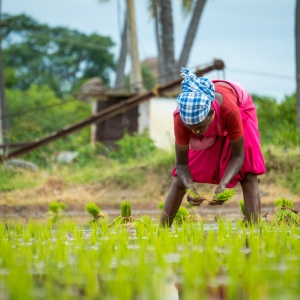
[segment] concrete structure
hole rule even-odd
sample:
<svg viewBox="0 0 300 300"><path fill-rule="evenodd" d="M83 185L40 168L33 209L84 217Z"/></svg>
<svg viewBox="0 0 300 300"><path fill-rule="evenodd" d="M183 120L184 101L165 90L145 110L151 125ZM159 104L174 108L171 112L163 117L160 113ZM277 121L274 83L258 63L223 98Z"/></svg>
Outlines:
<svg viewBox="0 0 300 300"><path fill-rule="evenodd" d="M93 124L91 128L91 141L93 144L98 141L110 148L114 148L114 142L119 139L122 138L125 133L131 134L137 132L140 134L146 131L148 132L150 137L158 148L170 150L173 149L174 144L173 123L173 112L176 107L176 98L161 97L157 98L154 97L149 100L142 103L136 107L103 122ZM132 94L128 95L122 94L106 94L100 99L94 100L92 106L92 113L96 114L102 110L132 96Z"/></svg>

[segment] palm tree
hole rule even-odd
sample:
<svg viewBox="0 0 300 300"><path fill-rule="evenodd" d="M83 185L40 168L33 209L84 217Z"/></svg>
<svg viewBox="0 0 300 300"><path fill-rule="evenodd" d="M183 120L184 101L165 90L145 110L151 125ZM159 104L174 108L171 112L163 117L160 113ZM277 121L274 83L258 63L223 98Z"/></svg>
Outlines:
<svg viewBox="0 0 300 300"><path fill-rule="evenodd" d="M165 83L170 81L174 79L175 69L174 41L174 31L172 11L172 4L171 0L160 0L160 11L159 18L161 26L161 48L163 61L163 65L162 69L163 73L161 75L161 83Z"/></svg>
<svg viewBox="0 0 300 300"><path fill-rule="evenodd" d="M154 19L155 23L156 40L157 44L159 65L160 69L159 71L161 80L160 81L160 85L176 78L177 70L182 66L186 66L196 34L201 16L206 0L182 0L182 10L185 16L186 16L193 11L193 15L190 22L180 56L177 64L175 63L174 50L174 33L172 13L172 4L171 0L149 0L148 5L151 15Z"/></svg>
<svg viewBox="0 0 300 300"><path fill-rule="evenodd" d="M296 16L295 23L295 36L296 54L296 88L297 108L297 125L299 129L300 127L300 0L296 0L296 9L295 18Z"/></svg>
<svg viewBox="0 0 300 300"><path fill-rule="evenodd" d="M128 50L127 41L127 16L126 18L125 16L124 21L122 34L121 41L121 45L120 52L117 65L116 76L115 88L119 90L120 89L124 88L125 84L125 71L126 59ZM127 11L125 14L127 15Z"/></svg>
<svg viewBox="0 0 300 300"><path fill-rule="evenodd" d="M195 6L193 10L193 15L187 31L184 43L182 49L181 54L178 61L177 68L180 69L181 67L185 67L187 65L191 50L197 31L200 20L206 1L207 0L197 0ZM191 7L190 6L188 12L192 11L191 10Z"/></svg>

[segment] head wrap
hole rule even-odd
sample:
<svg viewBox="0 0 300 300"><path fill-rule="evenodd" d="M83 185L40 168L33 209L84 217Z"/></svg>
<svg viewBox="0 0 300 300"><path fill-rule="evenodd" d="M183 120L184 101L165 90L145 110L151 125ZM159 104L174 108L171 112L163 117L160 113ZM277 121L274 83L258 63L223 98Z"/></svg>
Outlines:
<svg viewBox="0 0 300 300"><path fill-rule="evenodd" d="M201 77L197 77L196 75L186 68L181 68L181 74L184 78L182 82L182 93L178 95L177 99L177 103L180 114L182 120L185 124L192 125L197 124L203 121L207 116L210 110L212 102L214 101L215 93L215 89L213 83L207 78Z"/></svg>

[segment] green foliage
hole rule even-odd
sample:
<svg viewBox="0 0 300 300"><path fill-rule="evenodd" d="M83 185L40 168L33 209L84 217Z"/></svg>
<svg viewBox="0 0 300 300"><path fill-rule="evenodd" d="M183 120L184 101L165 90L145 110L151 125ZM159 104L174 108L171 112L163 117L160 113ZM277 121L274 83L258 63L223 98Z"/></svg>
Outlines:
<svg viewBox="0 0 300 300"><path fill-rule="evenodd" d="M33 85L26 91L6 90L7 114L12 117L8 119L10 128L6 135L11 143L20 143L31 142L50 134L73 123L77 122L89 116L91 109L89 104L85 104L72 98L63 101L55 96L52 90L47 86L40 87ZM57 141L27 154L24 158L28 159L42 166L47 166L51 161L55 152L67 150L77 150L79 146L88 147L90 139L90 128L87 127L78 132ZM48 108L40 111L39 107L46 107Z"/></svg>
<svg viewBox="0 0 300 300"><path fill-rule="evenodd" d="M131 203L128 201L122 201L120 205L121 213L122 218L129 218L131 215Z"/></svg>
<svg viewBox="0 0 300 300"><path fill-rule="evenodd" d="M100 213L100 209L98 205L92 202L87 204L86 204L85 208L88 213L93 216L94 219L98 219L96 218L98 217Z"/></svg>
<svg viewBox="0 0 300 300"><path fill-rule="evenodd" d="M153 141L146 133L140 134L135 133L134 135L125 134L124 137L117 141L116 144L118 147L118 149L110 152L110 156L115 159L121 162L126 162L133 159L138 159L150 156L156 149L155 145Z"/></svg>
<svg viewBox="0 0 300 300"><path fill-rule="evenodd" d="M38 173L39 172L16 169L8 169L6 168L2 165L0 165L0 191L5 191L3 192L11 191L17 189L33 188L36 184L40 183L41 179L38 175Z"/></svg>
<svg viewBox="0 0 300 300"><path fill-rule="evenodd" d="M141 71L142 75L143 83L144 88L149 91L155 86L156 81L154 77L152 72L151 71L147 66L146 64L141 64Z"/></svg>
<svg viewBox="0 0 300 300"><path fill-rule="evenodd" d="M296 95L294 94L290 96L286 96L284 100L279 103L274 99L267 97L261 97L254 95L253 100L257 108L257 114L259 122L259 127L261 139L262 144L277 145L281 147L300 146L300 133L298 128L297 130L296 109Z"/></svg>
<svg viewBox="0 0 300 300"><path fill-rule="evenodd" d="M9 26L2 28L3 40L3 58L5 67L15 70L14 75L16 80L9 80L10 85L20 89L28 89L31 84L44 85L48 85L59 95L71 91L78 81L97 76L101 77L105 84L109 82L109 71L114 69L113 54L109 51L114 45L109 37L103 37L96 34L92 34L88 35L81 32L63 27L51 27L47 25L39 23L30 17L23 14L15 16L4 15L3 19L9 19Z"/></svg>

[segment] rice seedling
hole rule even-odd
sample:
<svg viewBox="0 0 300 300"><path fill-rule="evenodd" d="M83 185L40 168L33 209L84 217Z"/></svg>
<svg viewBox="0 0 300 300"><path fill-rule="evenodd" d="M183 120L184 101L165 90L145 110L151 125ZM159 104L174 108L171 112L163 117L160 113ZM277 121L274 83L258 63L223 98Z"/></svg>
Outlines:
<svg viewBox="0 0 300 300"><path fill-rule="evenodd" d="M191 213L186 207L181 205L178 210L174 219L174 220L177 223L190 222L198 221L199 219L197 215ZM164 204L164 202L162 202L158 204L158 208L161 210L163 210Z"/></svg>
<svg viewBox="0 0 300 300"><path fill-rule="evenodd" d="M7 299L96 299L100 297L105 300L116 299L128 300L137 299L176 299L180 298L192 300L203 299L297 299L300 293L299 279L300 265L299 253L300 249L299 228L293 225L273 223L247 227L222 219L217 224L180 222L170 230L159 226L149 218L148 228L138 221L135 233L129 232L125 226L111 227L105 218L101 224L94 223L87 228L72 221L65 219L52 228L51 222L41 223L31 220L27 223L14 220L0 223L0 298Z"/></svg>
<svg viewBox="0 0 300 300"><path fill-rule="evenodd" d="M276 220L280 225L280 223L284 223L288 225L294 224L295 225L300 225L300 218L298 214L299 211L294 209L294 206L292 201L284 197L281 197L276 200L275 199L276 215Z"/></svg>
<svg viewBox="0 0 300 300"><path fill-rule="evenodd" d="M186 192L190 197L194 198L198 198L198 195L195 193L189 188L188 189L187 187Z"/></svg>
<svg viewBox="0 0 300 300"><path fill-rule="evenodd" d="M49 214L52 221L55 222L59 220L63 217L64 217L64 214L67 207L66 203L62 202L54 201L49 203L49 209L48 214Z"/></svg>
<svg viewBox="0 0 300 300"><path fill-rule="evenodd" d="M225 189L224 191L218 194L217 193L216 200L219 201L227 201L233 197L236 193L237 192L233 189Z"/></svg>
<svg viewBox="0 0 300 300"><path fill-rule="evenodd" d="M246 211L245 207L244 200L242 200L239 202L241 211L244 217L246 217Z"/></svg>
<svg viewBox="0 0 300 300"><path fill-rule="evenodd" d="M101 213L100 207L95 203L93 202L89 202L91 203L86 204L85 209L93 218L92 222L96 222L99 218L103 218L104 217Z"/></svg>
<svg viewBox="0 0 300 300"><path fill-rule="evenodd" d="M110 226L119 225L135 225L134 222L135 221L133 217L131 215L131 204L129 201L125 200L120 203L120 208L121 214L117 217L114 220Z"/></svg>

